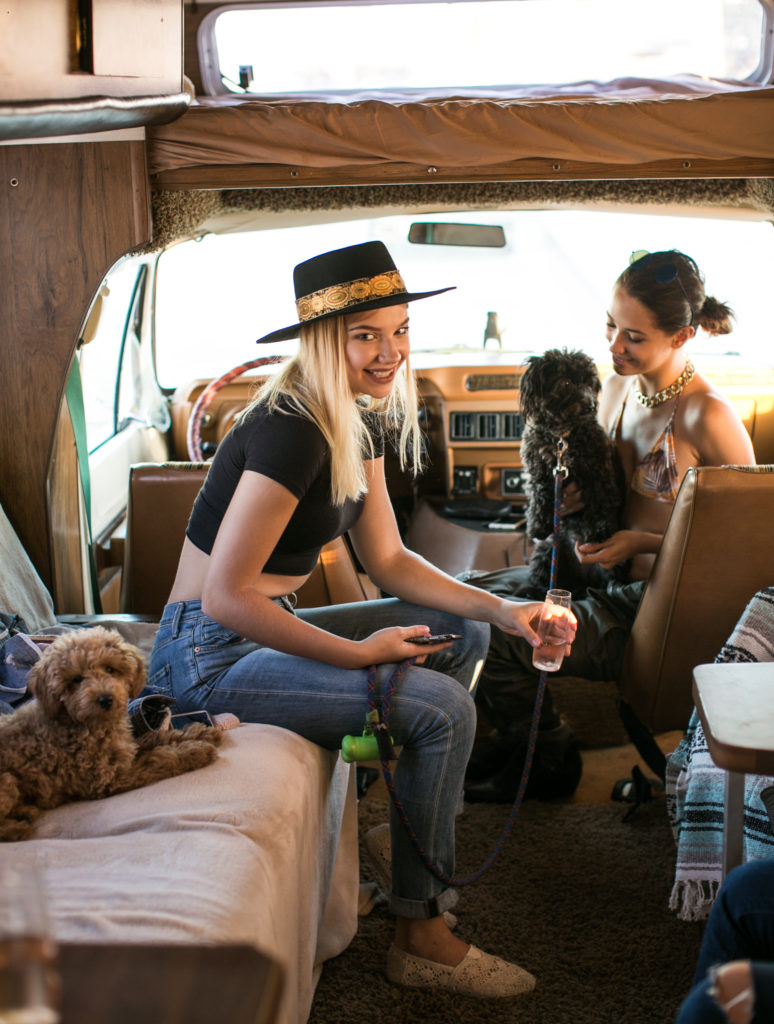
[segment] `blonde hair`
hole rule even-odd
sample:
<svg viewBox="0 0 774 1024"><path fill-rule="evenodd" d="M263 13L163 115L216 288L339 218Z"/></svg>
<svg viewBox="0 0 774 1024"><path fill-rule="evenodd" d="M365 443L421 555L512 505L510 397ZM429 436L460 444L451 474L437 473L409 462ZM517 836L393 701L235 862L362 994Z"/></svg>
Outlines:
<svg viewBox="0 0 774 1024"><path fill-rule="evenodd" d="M421 469L421 434L418 418L418 399L415 381L407 360L401 368L389 395L382 400L353 396L348 379L345 351L346 333L344 316L318 320L302 328L298 353L263 385L241 417L247 417L258 405L266 405L269 411L282 414L288 406L292 411L313 421L321 431L331 452L331 494L334 505L342 505L347 499L356 500L368 491L363 459L374 456L373 443L362 413L377 413L380 417L386 434L395 441L402 470L409 469L415 477Z"/></svg>

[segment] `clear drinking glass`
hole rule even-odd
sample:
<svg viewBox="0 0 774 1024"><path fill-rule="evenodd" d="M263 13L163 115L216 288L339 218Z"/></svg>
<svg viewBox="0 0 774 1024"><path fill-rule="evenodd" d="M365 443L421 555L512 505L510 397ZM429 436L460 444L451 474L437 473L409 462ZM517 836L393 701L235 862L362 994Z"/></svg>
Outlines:
<svg viewBox="0 0 774 1024"><path fill-rule="evenodd" d="M560 589L551 589L547 591L536 630L541 642L538 647L533 648L532 656L533 666L541 671L554 672L561 667L565 651L565 641L556 630L556 622L563 617L562 609L571 609L571 592Z"/></svg>
<svg viewBox="0 0 774 1024"><path fill-rule="evenodd" d="M58 1024L59 981L56 963L56 949L50 932L41 871L33 863L5 865L0 862L0 1024Z"/></svg>

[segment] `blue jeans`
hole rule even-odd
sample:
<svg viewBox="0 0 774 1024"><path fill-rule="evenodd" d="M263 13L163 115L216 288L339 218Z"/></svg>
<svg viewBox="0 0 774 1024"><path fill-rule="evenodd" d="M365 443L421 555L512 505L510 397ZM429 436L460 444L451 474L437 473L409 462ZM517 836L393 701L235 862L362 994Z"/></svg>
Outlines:
<svg viewBox="0 0 774 1024"><path fill-rule="evenodd" d="M694 978L694 987L682 1006L677 1019L678 1024L711 1024L715 1021L724 1022L726 1018L711 994L711 983L707 976L710 968L736 960L749 960L753 962L753 978L755 993L754 1023L774 1020L774 860L757 860L748 862L732 870L722 884L707 921Z"/></svg>
<svg viewBox="0 0 774 1024"><path fill-rule="evenodd" d="M393 625L427 625L432 633L458 632L463 638L444 651L428 656L423 666L412 664L399 678L390 706L389 731L395 743L403 748L394 773L395 788L423 849L447 876L454 872L454 818L475 733L476 713L472 695L489 643L489 625L389 599L299 610L298 617L334 634L362 640L377 629ZM345 734L361 735L368 710L367 669L348 670L279 652L243 638L202 613L200 600L166 606L149 663L149 687L175 697L178 711L205 708L214 714L231 712L242 720L284 727L327 749L338 749ZM435 878L420 861L393 807L391 811L392 872L391 910L411 919L435 917L456 902L457 893ZM387 683L395 665L382 665L377 669L377 695Z"/></svg>

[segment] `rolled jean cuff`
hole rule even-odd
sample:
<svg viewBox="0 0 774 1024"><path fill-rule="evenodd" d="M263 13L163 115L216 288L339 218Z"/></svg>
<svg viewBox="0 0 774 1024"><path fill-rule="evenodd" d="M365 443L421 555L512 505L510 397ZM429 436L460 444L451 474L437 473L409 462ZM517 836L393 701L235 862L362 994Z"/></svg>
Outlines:
<svg viewBox="0 0 774 1024"><path fill-rule="evenodd" d="M439 916L446 911L451 909L458 903L459 895L457 888L449 887L444 890L437 896L422 900L407 899L390 894L388 906L393 915L419 920L424 920Z"/></svg>

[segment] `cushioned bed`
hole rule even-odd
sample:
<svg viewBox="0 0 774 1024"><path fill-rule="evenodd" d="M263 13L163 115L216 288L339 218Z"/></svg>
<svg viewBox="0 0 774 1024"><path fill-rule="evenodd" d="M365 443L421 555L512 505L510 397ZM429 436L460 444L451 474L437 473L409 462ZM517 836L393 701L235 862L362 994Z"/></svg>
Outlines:
<svg viewBox="0 0 774 1024"><path fill-rule="evenodd" d="M0 844L0 864L35 861L43 867L55 937L61 941L109 943L249 943L272 956L285 968L285 983L277 1024L302 1024L307 1018L322 962L346 949L357 929L358 883L357 814L353 770L333 751L326 751L291 732L271 726L244 723L226 734L216 762L205 768L107 799L69 804L43 814L30 840ZM55 625L52 602L0 507L0 555L4 556L0 585L0 611L23 613L31 632ZM147 653L156 629L153 623L118 621L112 624Z"/></svg>
<svg viewBox="0 0 774 1024"><path fill-rule="evenodd" d="M292 1024L306 1020L322 961L345 950L357 928L358 875L355 798L348 767L340 758L287 731L268 726L243 725L228 733L216 763L195 772L104 800L72 804L44 814L32 840L0 846L0 861L35 860L44 867L55 936L60 940L84 942L248 943L276 957L286 970L280 1021Z"/></svg>

